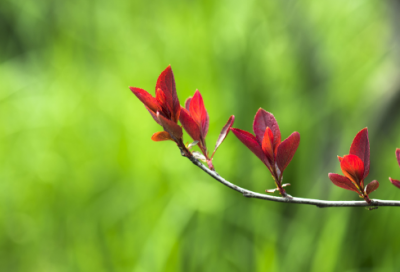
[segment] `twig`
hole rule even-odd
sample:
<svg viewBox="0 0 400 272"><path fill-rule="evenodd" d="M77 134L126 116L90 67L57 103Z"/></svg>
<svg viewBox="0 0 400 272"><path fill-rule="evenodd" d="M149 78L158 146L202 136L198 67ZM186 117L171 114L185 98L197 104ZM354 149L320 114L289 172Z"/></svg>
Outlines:
<svg viewBox="0 0 400 272"><path fill-rule="evenodd" d="M366 207L370 209L378 208L376 207L381 206L400 206L400 201L386 200L371 199L371 204L364 201L328 201L315 199L292 197L291 196L285 197L279 197L262 194L258 193L242 188L231 183L223 178L216 172L209 169L198 160L192 156L185 156L194 164L205 172L212 177L224 185L236 191L240 192L243 196L251 198L255 198L272 201L279 202L298 204L314 205L320 208L331 207Z"/></svg>

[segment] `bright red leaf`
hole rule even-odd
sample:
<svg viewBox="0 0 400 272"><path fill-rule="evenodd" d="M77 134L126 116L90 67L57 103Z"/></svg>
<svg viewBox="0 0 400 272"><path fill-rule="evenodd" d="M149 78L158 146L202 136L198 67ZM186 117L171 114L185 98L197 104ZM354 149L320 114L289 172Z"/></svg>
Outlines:
<svg viewBox="0 0 400 272"><path fill-rule="evenodd" d="M165 129L163 130L170 134L170 138L177 142L181 140L182 134L182 128L176 124L179 119L180 111L180 105L176 91L175 81L171 66L169 66L159 75L156 85L156 96L154 97L146 91L142 89L134 87L129 87L130 89L145 106L155 121ZM168 137L164 133L160 132L153 135L152 140L156 141L167 140Z"/></svg>
<svg viewBox="0 0 400 272"><path fill-rule="evenodd" d="M184 108L181 108L180 119L180 121L182 125L185 130L191 137L194 141L203 142L202 140L201 133L200 129L198 125L191 116L189 111ZM204 145L204 143L201 144Z"/></svg>
<svg viewBox="0 0 400 272"><path fill-rule="evenodd" d="M376 190L379 186L379 181L374 180L364 187L364 181L369 173L370 163L370 151L367 128L365 128L358 132L353 141L350 148L350 154L342 157L338 156L338 159L344 176L336 174L329 173L328 176L333 183L337 186L345 189L355 191L369 203L372 203L368 196L372 192Z"/></svg>
<svg viewBox="0 0 400 272"><path fill-rule="evenodd" d="M253 130L260 145L262 144L262 140L263 140L266 128L269 127L273 133L274 137L274 141L273 143L274 147L277 147L281 141L281 135L279 127L277 122L275 118L272 113L270 113L261 108L257 111L257 112L254 119L253 126Z"/></svg>
<svg viewBox="0 0 400 272"><path fill-rule="evenodd" d="M289 137L280 143L277 149L276 156L276 160L281 173L284 171L292 159L299 145L300 141L300 134L297 132L293 132Z"/></svg>
<svg viewBox="0 0 400 272"><path fill-rule="evenodd" d="M185 108L181 107L180 121L183 127L187 133L191 136L193 140L198 142L198 145L203 154L208 165L213 171L215 169L212 165L212 159L217 149L226 137L234 121L234 116L230 117L227 123L223 128L219 136L213 153L210 158L206 145L205 139L208 132L209 126L209 116L205 107L203 99L201 94L197 89L193 97L189 97L185 102Z"/></svg>
<svg viewBox="0 0 400 272"><path fill-rule="evenodd" d="M292 133L288 138L281 142L281 135L278 124L273 114L268 112L261 108L256 113L253 124L253 128L255 136L248 132L239 129L231 128L232 132L266 165L270 171L282 195L286 195L282 185L282 176L283 172L292 159L298 147L300 140L300 134L297 132Z"/></svg>
<svg viewBox="0 0 400 272"><path fill-rule="evenodd" d="M342 160L340 164L343 174L353 182L357 185L355 186L361 187L361 181L363 181L364 169L364 165L361 159L355 155L345 155Z"/></svg>
<svg viewBox="0 0 400 272"><path fill-rule="evenodd" d="M370 167L370 148L368 134L368 130L369 129L365 128L358 132L353 141L351 145L349 154L351 154L355 155L361 159L364 165L364 177L368 176Z"/></svg>
<svg viewBox="0 0 400 272"><path fill-rule="evenodd" d="M231 129L231 130L238 139L248 148L269 168L270 168L270 166L265 154L262 149L260 145L257 141L255 136L248 132L240 129L232 128Z"/></svg>

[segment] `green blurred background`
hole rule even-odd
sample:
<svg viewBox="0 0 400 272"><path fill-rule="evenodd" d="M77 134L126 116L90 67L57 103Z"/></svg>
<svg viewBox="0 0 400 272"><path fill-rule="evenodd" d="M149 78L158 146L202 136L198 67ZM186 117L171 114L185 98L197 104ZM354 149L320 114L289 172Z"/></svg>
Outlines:
<svg viewBox="0 0 400 272"><path fill-rule="evenodd" d="M331 200L358 200L357 194L333 186L327 176L328 172L341 172L336 156L347 154L352 140L358 131L368 126L371 146L371 172L366 182L377 179L382 186L370 197L384 199L400 199L400 191L389 183L388 176L400 179L400 170L395 159L395 148L400 146L400 22L398 1L329 0L279 1L256 0L244 1L104 1L21 1L1 0L0 8L0 271L136 271L399 271L400 233L400 208L383 207L373 211L357 208L320 208L276 203L246 198L218 183L182 157L173 142L151 142L150 136L160 128L127 86L144 88L153 94L158 75L171 63L181 103L197 89L201 91L210 116L208 144L211 150L222 127L230 115L236 115L235 127L251 131L254 116L259 106L275 114L284 139L295 130L301 133L301 144L292 162L286 170L284 181L293 184L287 190L290 195ZM268 169L231 133L215 155L214 164L219 173L233 183L257 192L274 187Z"/></svg>

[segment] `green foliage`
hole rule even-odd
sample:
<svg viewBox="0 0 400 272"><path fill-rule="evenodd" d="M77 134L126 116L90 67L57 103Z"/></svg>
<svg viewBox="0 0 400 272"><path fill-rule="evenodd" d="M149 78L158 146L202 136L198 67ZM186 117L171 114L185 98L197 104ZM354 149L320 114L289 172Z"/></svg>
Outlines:
<svg viewBox="0 0 400 272"><path fill-rule="evenodd" d="M383 199L400 199L400 193L386 178L400 176L394 153L395 147L400 147L398 61L392 18L389 13L389 1L260 1L104 1L19 1L3 0L0 6L0 271L144 271L396 271L400 266L398 228L400 221L399 208L381 208L375 211L345 208L321 209L247 199L217 183L182 157L173 142L156 143L149 139L160 128L127 86L141 87L153 93L158 75L168 64L172 65L181 104L199 88L210 116L209 142L212 147L229 115L236 115L235 126L250 131L254 114L260 106L276 116L284 136L298 130L303 138L297 152L285 173L284 182L293 184L286 189L290 195L333 200L359 199L356 194L333 186L326 173L340 171L336 156L347 154L349 143L360 129L369 127L371 150L371 170L369 176L382 184L372 197ZM259 192L273 187L273 181L264 165L230 133L213 160L216 170L227 179L240 186Z"/></svg>

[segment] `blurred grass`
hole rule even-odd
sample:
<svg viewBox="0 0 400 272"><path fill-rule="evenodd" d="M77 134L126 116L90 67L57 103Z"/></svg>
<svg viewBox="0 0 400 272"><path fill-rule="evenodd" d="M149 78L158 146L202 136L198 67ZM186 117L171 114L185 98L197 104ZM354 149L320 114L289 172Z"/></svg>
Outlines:
<svg viewBox="0 0 400 272"><path fill-rule="evenodd" d="M285 181L293 185L287 190L292 195L333 200L358 199L355 194L333 186L327 178L327 172L340 172L336 156L347 153L354 135L365 126L369 127L371 146L371 171L367 181L378 179L382 186L372 197L384 199L400 199L400 193L388 181L388 176L399 179L400 173L393 151L400 146L399 105L400 97L398 44L394 1L235 1L58 1L40 1L30 2L3 0L0 6L0 271L351 271L397 271L400 262L396 255L400 244L397 232L399 209L383 208L370 212L360 209L321 209L247 199L220 185L182 158L173 143L153 143L149 137L160 129L137 99L129 92L128 85L144 88L153 94L157 76L168 64L172 64L181 103L197 89L202 92L210 117L210 129L207 141L211 150L221 128L232 113L236 116L235 126L250 131L255 112L261 107L275 114L284 138L295 130L301 133L301 144L292 162L285 172ZM238 185L259 192L274 187L268 171L237 139L230 134L215 156L214 164L219 174Z"/></svg>

